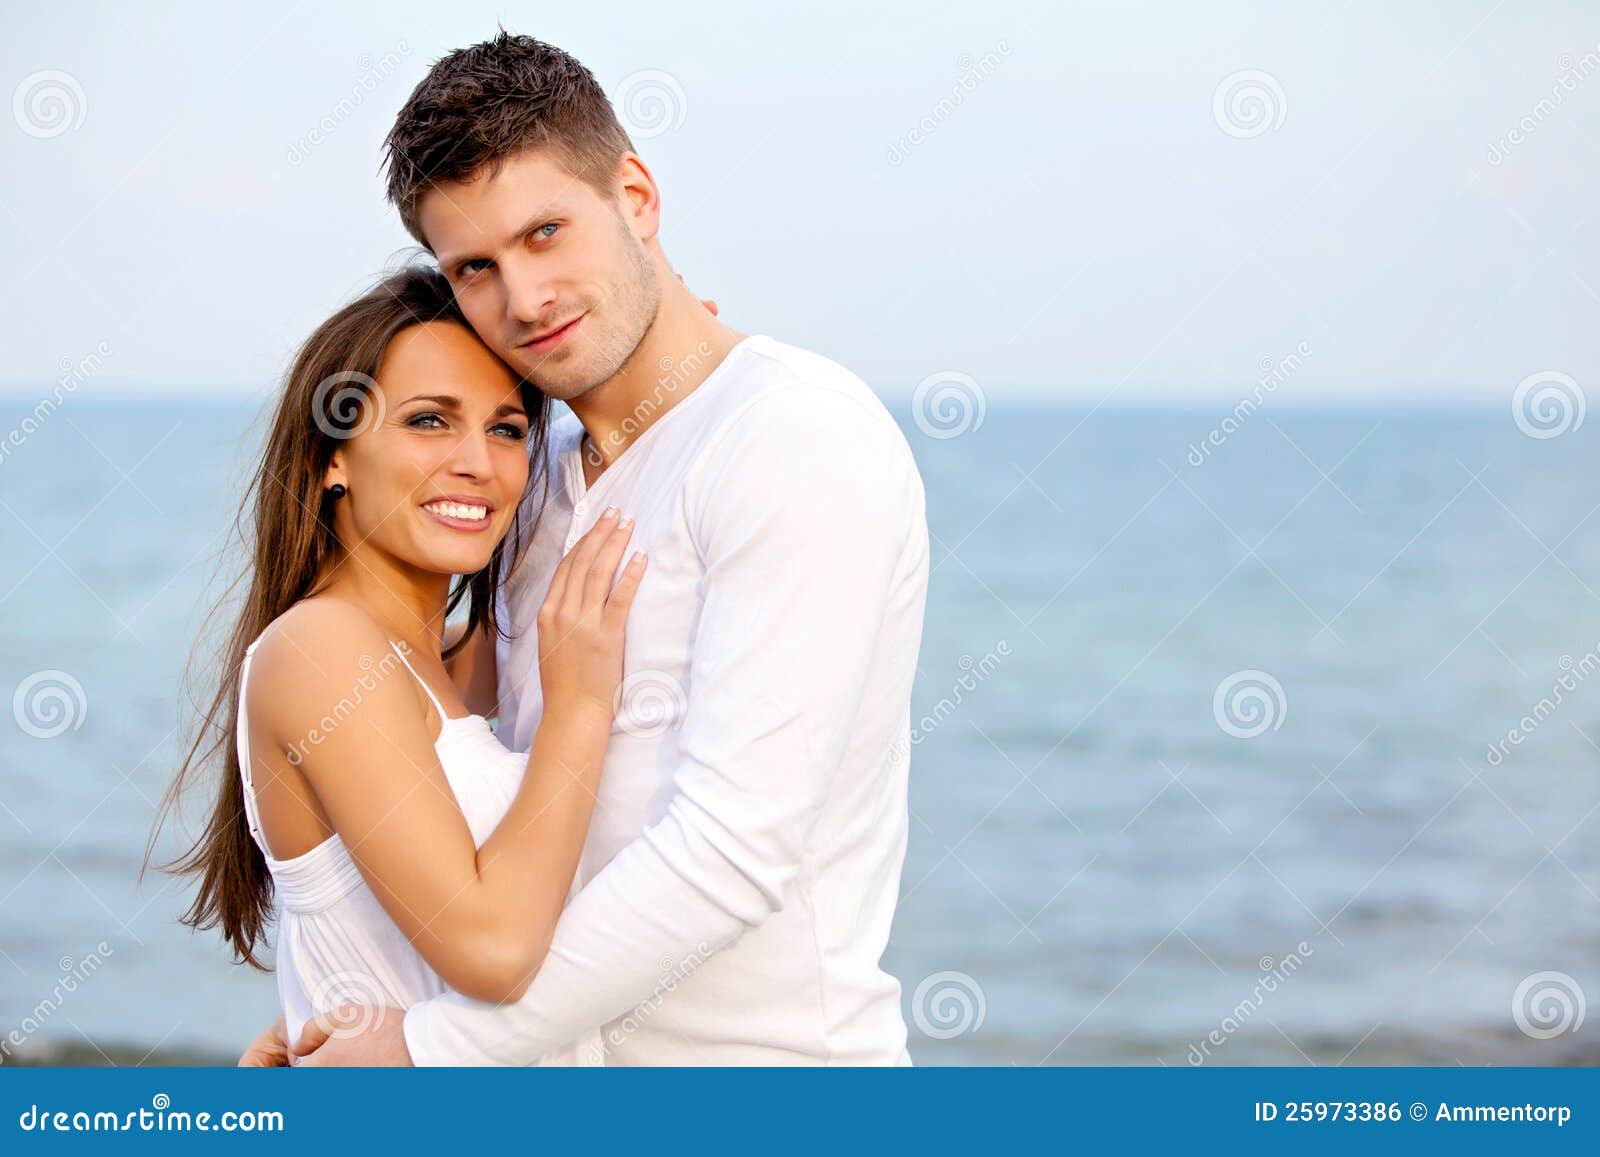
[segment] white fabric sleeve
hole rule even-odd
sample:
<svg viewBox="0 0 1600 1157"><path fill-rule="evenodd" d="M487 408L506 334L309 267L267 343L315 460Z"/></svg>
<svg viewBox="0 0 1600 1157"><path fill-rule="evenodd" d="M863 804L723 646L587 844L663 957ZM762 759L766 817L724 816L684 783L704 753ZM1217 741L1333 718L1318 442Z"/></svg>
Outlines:
<svg viewBox="0 0 1600 1157"><path fill-rule="evenodd" d="M449 993L411 1007L404 1020L406 1042L417 1065L526 1064L631 1011L660 987L664 963L717 952L784 905L786 888L799 871L807 836L841 761L899 559L923 533L921 482L906 443L888 415L837 389L796 385L765 392L733 418L703 451L684 488L684 515L706 565L704 607L694 646L674 794L662 818L621 850L576 896L559 921L550 952L522 1000L495 1006Z"/></svg>

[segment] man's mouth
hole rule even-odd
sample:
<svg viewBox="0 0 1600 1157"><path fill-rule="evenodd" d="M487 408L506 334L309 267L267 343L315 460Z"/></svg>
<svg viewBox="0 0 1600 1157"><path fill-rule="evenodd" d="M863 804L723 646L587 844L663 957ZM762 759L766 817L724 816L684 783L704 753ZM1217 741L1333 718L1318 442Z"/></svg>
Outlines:
<svg viewBox="0 0 1600 1157"><path fill-rule="evenodd" d="M495 507L486 501L467 498L441 498L424 503L422 508L437 521L454 529L469 531L486 530L490 524L489 515Z"/></svg>
<svg viewBox="0 0 1600 1157"><path fill-rule="evenodd" d="M517 348L537 353L544 353L556 348L567 339L587 314L580 314L567 323L540 336L520 344Z"/></svg>

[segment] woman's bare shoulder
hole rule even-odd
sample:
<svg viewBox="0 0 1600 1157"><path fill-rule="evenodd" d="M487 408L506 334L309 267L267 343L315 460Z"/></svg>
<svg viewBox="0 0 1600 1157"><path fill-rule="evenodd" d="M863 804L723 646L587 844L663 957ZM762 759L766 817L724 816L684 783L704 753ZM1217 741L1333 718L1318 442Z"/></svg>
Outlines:
<svg viewBox="0 0 1600 1157"><path fill-rule="evenodd" d="M377 621L358 605L339 598L323 596L303 600L273 621L256 642L247 691L247 705L252 715L276 731L302 731L307 721L321 718L376 669L386 669L396 662L393 645Z"/></svg>

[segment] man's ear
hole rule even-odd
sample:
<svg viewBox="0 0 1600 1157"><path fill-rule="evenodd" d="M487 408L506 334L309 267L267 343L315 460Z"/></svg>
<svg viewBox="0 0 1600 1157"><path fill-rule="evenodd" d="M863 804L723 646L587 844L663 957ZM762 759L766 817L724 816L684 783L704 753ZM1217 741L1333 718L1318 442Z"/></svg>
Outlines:
<svg viewBox="0 0 1600 1157"><path fill-rule="evenodd" d="M619 209L630 228L641 242L648 242L657 236L660 220L660 193L652 174L641 158L631 152L624 154L619 163L618 180Z"/></svg>

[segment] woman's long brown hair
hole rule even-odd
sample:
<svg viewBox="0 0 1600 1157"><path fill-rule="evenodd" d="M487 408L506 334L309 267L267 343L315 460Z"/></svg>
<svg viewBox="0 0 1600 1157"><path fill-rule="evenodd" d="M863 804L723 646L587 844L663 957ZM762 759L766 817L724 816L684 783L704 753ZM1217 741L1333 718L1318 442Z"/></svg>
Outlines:
<svg viewBox="0 0 1600 1157"><path fill-rule="evenodd" d="M239 962L265 969L258 955L272 914L273 884L265 860L248 829L238 755L239 672L247 647L277 618L313 591L343 551L332 529L332 500L322 489L326 469L340 442L359 433L378 411L372 383L389 342L408 326L442 320L468 327L441 272L427 266L410 266L390 275L325 321L299 349L284 384L262 453L233 524L249 563L208 617L207 624L226 612L234 591L245 588L238 614L219 652L217 676L179 771L165 794L145 857L146 866L162 826L206 769L213 768L212 801L205 829L187 850L161 867L167 872L199 878L197 895L180 920L195 929L219 928ZM523 532L520 511L484 569L456 580L447 599L447 614L468 599L468 628L457 647L479 629L503 635L495 614L495 591L516 563L531 528ZM530 485L548 486L545 451L549 400L526 380L519 385L529 419Z"/></svg>

